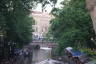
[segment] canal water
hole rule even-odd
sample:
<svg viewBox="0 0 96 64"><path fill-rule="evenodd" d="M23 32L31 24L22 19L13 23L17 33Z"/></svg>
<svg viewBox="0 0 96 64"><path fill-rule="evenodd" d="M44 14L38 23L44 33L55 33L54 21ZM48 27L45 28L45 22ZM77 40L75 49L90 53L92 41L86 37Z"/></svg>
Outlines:
<svg viewBox="0 0 96 64"><path fill-rule="evenodd" d="M33 50L33 57L32 61L33 63L37 63L45 60L51 58L51 48L45 47L40 47L42 48L35 50L37 49Z"/></svg>
<svg viewBox="0 0 96 64"><path fill-rule="evenodd" d="M51 53L52 49L47 47L41 47L41 48L37 50L33 50L33 55L32 64L65 64L56 60L51 59Z"/></svg>
<svg viewBox="0 0 96 64"><path fill-rule="evenodd" d="M23 54L22 55L20 55L17 57L17 60L13 63L12 64L66 64L56 60L51 59L51 51L53 50L51 48L48 48L48 47L41 47L40 49L33 49L33 50L30 50L30 52L32 51L32 53L30 53L30 56L24 56ZM11 63L10 64L11 64Z"/></svg>

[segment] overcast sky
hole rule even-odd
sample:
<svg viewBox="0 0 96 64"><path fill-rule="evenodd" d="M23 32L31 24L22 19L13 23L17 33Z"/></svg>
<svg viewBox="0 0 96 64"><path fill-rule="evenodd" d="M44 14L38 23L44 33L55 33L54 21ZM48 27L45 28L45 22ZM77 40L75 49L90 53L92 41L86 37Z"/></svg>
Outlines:
<svg viewBox="0 0 96 64"><path fill-rule="evenodd" d="M35 10L36 11L42 11L41 4L38 4ZM48 14L52 9L53 8L49 5L47 5L45 10L47 10ZM64 0L58 0L57 4L56 5L57 8L60 8L61 7L60 3Z"/></svg>

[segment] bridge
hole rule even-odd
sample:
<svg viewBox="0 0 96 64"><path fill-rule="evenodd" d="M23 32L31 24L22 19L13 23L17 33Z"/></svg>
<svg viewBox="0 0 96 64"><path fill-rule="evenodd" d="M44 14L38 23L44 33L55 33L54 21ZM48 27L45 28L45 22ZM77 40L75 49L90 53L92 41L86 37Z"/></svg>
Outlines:
<svg viewBox="0 0 96 64"><path fill-rule="evenodd" d="M47 47L52 48L57 46L57 43L49 42L33 42L29 44L33 46L39 45L41 47Z"/></svg>

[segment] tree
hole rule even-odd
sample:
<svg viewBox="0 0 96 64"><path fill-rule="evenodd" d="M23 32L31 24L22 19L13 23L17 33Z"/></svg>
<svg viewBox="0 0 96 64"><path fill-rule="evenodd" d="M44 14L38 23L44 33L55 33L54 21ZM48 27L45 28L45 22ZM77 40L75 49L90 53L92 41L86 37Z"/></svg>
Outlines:
<svg viewBox="0 0 96 64"><path fill-rule="evenodd" d="M59 45L59 48L58 49L60 53L63 52L64 48L68 46L71 46L75 48L86 47L96 47L93 45L95 45L91 39L94 38L95 35L94 32L92 24L91 20L92 21L90 16L86 9L85 8L85 1L83 0L73 0L69 1L65 0L66 2L61 4L65 5L64 6L63 9L57 11L55 10L56 11L55 16L55 20L54 18L51 22L52 25L50 29L51 29L51 34L52 34L54 38L56 38Z"/></svg>
<svg viewBox="0 0 96 64"><path fill-rule="evenodd" d="M8 49L14 45L15 46L17 45L18 47L22 47L22 46L31 42L32 40L32 30L33 32L32 28L32 24L34 23L33 17L32 19L30 16L31 11L30 10L33 6L33 4L34 0L1 0L0 3L0 34L4 34L4 37L6 37L2 39L6 42L1 42L1 38L0 40L0 44L3 43L4 48L3 52L4 50L3 58L8 57L9 55L9 50L11 49ZM1 53L1 49L0 51Z"/></svg>
<svg viewBox="0 0 96 64"><path fill-rule="evenodd" d="M95 6L96 8L96 0L86 0L86 7L88 11L90 14L92 20L94 31L95 29L95 35L96 33L96 18L95 14L96 16L95 10L96 12ZM94 40L94 42L96 42L96 37L92 40ZM95 43L95 44L96 44L96 43Z"/></svg>
<svg viewBox="0 0 96 64"><path fill-rule="evenodd" d="M7 48L10 46L8 45L13 46L14 42L18 47L23 47L24 45L29 43L32 42L32 34L33 30L32 28L32 24L34 24L34 19L30 16L31 10L35 7L36 3L39 3L37 2L41 0L1 0L0 3L0 35L3 34L4 34L5 38L4 39L5 43L4 44L4 51L6 58L8 53L9 55L9 52L7 51L11 50ZM0 38L0 42L1 44L1 40ZM44 5L46 5L45 3Z"/></svg>
<svg viewBox="0 0 96 64"><path fill-rule="evenodd" d="M38 0L38 3L41 3L42 7L42 12L44 12L44 8L45 9L47 4L49 4L54 8L57 2L57 0Z"/></svg>
<svg viewBox="0 0 96 64"><path fill-rule="evenodd" d="M36 6L33 5L37 5L34 3L42 2L40 3L46 2L42 0L43 1L39 0L15 0L17 1L11 0L5 0L7 1L3 0L0 2L0 11L1 19L0 17L1 21L0 24L1 30L5 31L6 33L6 42L9 42L10 40L16 42L17 42L19 43L17 44L21 44L21 45L27 42L31 42L32 40L32 33L33 29L32 31L32 25L34 22L33 18L31 16L30 18L31 9ZM44 3L44 7L46 4ZM23 43L20 43L18 42L22 42Z"/></svg>

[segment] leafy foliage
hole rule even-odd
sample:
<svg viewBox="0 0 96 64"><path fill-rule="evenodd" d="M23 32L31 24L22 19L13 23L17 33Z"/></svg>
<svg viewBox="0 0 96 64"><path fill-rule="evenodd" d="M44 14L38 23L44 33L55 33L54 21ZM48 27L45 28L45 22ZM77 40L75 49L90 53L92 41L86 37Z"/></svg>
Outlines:
<svg viewBox="0 0 96 64"><path fill-rule="evenodd" d="M2 2L0 4L4 4L5 5L2 5L6 7L1 7L1 16L4 17L4 21L0 21L3 22L5 21L5 24L4 22L5 27L2 26L3 25L0 25L5 32L6 30L6 42L9 42L10 40L14 42L22 42L22 44L25 42L30 42L32 39L32 23L33 21L31 17L29 17L30 12L29 8L30 10L31 7L29 3L31 3L31 0L28 1L24 0L26 1L20 0L15 0L17 1L11 0L6 0L8 1L2 0ZM1 23L0 23L1 24L3 24Z"/></svg>
<svg viewBox="0 0 96 64"><path fill-rule="evenodd" d="M88 54L88 56L93 56L93 58L96 54L95 49L91 50L93 49L88 48L84 48L79 50L81 51Z"/></svg>
<svg viewBox="0 0 96 64"><path fill-rule="evenodd" d="M92 20L91 20L90 16L85 7L85 1L83 0L73 0L69 1L65 0L66 2L61 3L64 5L63 9L57 10L59 9L57 9L52 12L57 12L52 15L55 15L55 20L54 18L51 22L52 25L50 29L51 29L51 34L52 34L54 38L56 38L59 45L58 51L61 53L62 51L63 53L64 48L68 46L71 46L75 48L86 47L95 47L94 42L90 39L95 37L93 36L95 35L94 32L92 24Z"/></svg>
<svg viewBox="0 0 96 64"><path fill-rule="evenodd" d="M34 8L37 3L41 1L41 3L45 2L45 1L45 0L40 1L42 0L0 0L0 48L1 48L1 44L4 44L4 50L3 50L5 57L10 56L6 54L9 54L10 49L8 48L13 47L13 52L14 50L15 45L12 45L16 43L17 46L20 47L24 46L24 45L29 43L32 42L32 34L33 30L32 28L32 24L34 24L34 20L31 16L30 14L32 9ZM5 42L1 42L1 36L4 35L3 39L4 41ZM44 3L44 7L46 4L46 3ZM46 0L46 2L48 1ZM1 59L1 55L0 57ZM0 53L1 54L3 53ZM1 50L0 51L1 52Z"/></svg>
<svg viewBox="0 0 96 64"><path fill-rule="evenodd" d="M5 36L1 39L2 36L0 36L0 46L1 45L3 45L2 47L1 46L0 47L1 48L3 47L4 49L0 50L0 51L0 55L1 53L3 57L4 58L9 56L9 53L13 53L11 52L15 50L13 49L17 46L20 47L21 47L26 44L30 43L32 40L32 34L33 28L32 30L32 25L34 22L33 18L31 17L30 16L31 11L29 10L33 7L34 3L33 5L34 0L1 0L0 3L0 35L4 35ZM2 52L1 52L2 50L4 51ZM11 51L10 49L11 46ZM1 59L1 55L0 57ZM16 45L15 44L16 42Z"/></svg>
<svg viewBox="0 0 96 64"><path fill-rule="evenodd" d="M6 42L9 42L10 40L14 42L15 42L19 42L17 43L18 44L21 44L20 47L22 45L25 43L31 42L32 40L32 30L33 32L32 28L32 24L34 24L34 20L33 19L30 15L31 11L32 8L36 6L33 5L37 5L34 3L39 3L37 2L43 3L45 4L44 5L44 7L47 3L44 3L45 2L45 1L48 2L48 0L15 0L17 1L13 0L1 0L0 3L0 21L1 19L0 24L0 32L3 31L7 32L6 33ZM23 42L21 43L23 44L19 43L20 41L21 42ZM50 1L50 2L54 2L52 1L54 0Z"/></svg>
<svg viewBox="0 0 96 64"><path fill-rule="evenodd" d="M38 0L37 2L42 4L42 13L46 7L47 4L49 4L54 8L57 2L57 0Z"/></svg>

